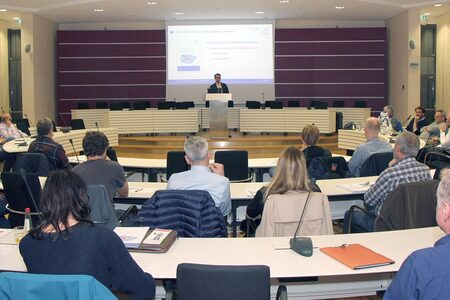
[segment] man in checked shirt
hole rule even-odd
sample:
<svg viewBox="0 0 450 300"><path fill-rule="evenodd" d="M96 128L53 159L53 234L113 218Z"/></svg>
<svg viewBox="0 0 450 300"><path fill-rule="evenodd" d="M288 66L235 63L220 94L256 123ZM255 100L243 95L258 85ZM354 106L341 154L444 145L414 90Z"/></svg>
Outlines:
<svg viewBox="0 0 450 300"><path fill-rule="evenodd" d="M397 137L393 153L393 160L389 163L389 167L381 173L374 185L364 194L364 206L370 211L378 215L381 208L388 194L394 190L399 185L403 183L417 182L431 180L430 168L424 164L418 162L415 158L419 150L419 138L414 134L410 132L405 132ZM352 220L352 232L365 231L373 231L374 227L374 219L360 211L354 210ZM346 211L344 221L344 230L348 229L348 219L349 211Z"/></svg>

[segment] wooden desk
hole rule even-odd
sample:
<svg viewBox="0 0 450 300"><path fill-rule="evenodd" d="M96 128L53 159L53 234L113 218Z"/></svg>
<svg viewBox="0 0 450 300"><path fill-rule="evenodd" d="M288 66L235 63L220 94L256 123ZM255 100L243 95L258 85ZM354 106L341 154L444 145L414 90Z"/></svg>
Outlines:
<svg viewBox="0 0 450 300"><path fill-rule="evenodd" d="M163 254L131 253L132 257L143 270L150 273L156 279L176 279L176 267L181 263L195 263L221 265L249 265L256 264L269 266L272 280L272 299L279 280L290 279L290 283L286 283L289 299L334 298L369 295L373 295L378 291L383 291L388 287L394 274L400 267L403 261L415 250L432 246L444 233L437 227L397 231L342 235L316 236L312 237L314 247L338 246L344 244L359 243L394 260L395 264L386 266L355 271L334 260L315 248L312 257L303 257L288 249L274 249L288 246L289 238L242 238L238 239L216 238L179 238L168 252ZM0 238L0 269L6 271L27 271L11 234ZM166 296L161 281L157 281L156 300Z"/></svg>
<svg viewBox="0 0 450 300"><path fill-rule="evenodd" d="M72 130L66 133L60 132L55 132L53 138L54 141L62 145L66 153L73 153L73 149L71 144L70 144L69 140L73 140L74 147L76 152L82 151L82 140L87 132L94 129L83 129L81 130ZM4 150L10 153L14 153L27 152L29 145L33 139L31 138L26 138L28 145L21 146L20 144L24 142L22 138L5 143L3 147ZM103 132L108 138L110 146L118 146L118 128L100 128L99 130Z"/></svg>

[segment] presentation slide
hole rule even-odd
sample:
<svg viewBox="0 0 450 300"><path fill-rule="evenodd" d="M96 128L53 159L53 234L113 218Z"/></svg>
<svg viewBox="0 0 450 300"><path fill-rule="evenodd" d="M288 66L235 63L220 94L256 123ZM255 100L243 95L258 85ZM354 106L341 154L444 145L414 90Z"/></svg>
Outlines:
<svg viewBox="0 0 450 300"><path fill-rule="evenodd" d="M229 85L253 85L264 84L273 85L274 79L274 57L273 24L234 24L226 25L167 25L167 85L209 85L213 83L213 77L215 73L221 73L222 81Z"/></svg>

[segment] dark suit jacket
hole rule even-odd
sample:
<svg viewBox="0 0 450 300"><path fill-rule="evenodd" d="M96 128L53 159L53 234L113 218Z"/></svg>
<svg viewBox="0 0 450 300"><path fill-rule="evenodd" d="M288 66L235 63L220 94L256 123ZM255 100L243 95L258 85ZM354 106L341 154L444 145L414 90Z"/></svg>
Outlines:
<svg viewBox="0 0 450 300"><path fill-rule="evenodd" d="M428 124L427 120L425 118L419 121L418 122L417 126L417 130L413 132L414 118L409 122L409 123L407 127L406 126L406 130L412 132L417 135L420 135L420 131L422 127L427 126Z"/></svg>
<svg viewBox="0 0 450 300"><path fill-rule="evenodd" d="M213 84L209 87L209 91L207 92L212 93L219 93L219 89L217 88L215 83ZM229 93L229 90L226 84L222 82L221 84L222 86L222 93Z"/></svg>

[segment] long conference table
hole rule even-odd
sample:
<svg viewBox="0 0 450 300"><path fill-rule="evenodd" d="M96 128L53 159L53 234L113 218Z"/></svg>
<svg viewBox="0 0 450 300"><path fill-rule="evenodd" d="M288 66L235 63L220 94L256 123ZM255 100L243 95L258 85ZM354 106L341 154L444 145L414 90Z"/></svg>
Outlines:
<svg viewBox="0 0 450 300"><path fill-rule="evenodd" d="M181 263L195 263L217 265L266 265L270 267L271 285L271 298L275 299L276 289L279 284L286 284L289 299L320 299L372 295L387 288L404 260L415 250L431 246L445 234L437 227L396 231L357 234L312 236L314 249L312 257L303 257L290 250L288 237L270 238L242 238L238 239L222 238L179 238L165 254L155 254L130 252L133 258L144 271L150 273L157 280L156 299L161 299L165 297L165 292L162 279L175 279L177 266ZM347 244L358 243L392 259L396 262L390 265L379 267L357 270L353 270L324 254L318 248ZM0 270L26 272L27 270L14 239L12 230L0 229Z"/></svg>
<svg viewBox="0 0 450 300"><path fill-rule="evenodd" d="M209 129L209 108L192 108L181 110L160 110L156 109L111 111L107 109L76 109L71 111L71 119L83 119L87 128L95 128L96 123L101 127L113 127L118 128L119 134L158 133L195 133L202 129ZM293 132L301 132L305 125L314 124L318 127L321 133L328 134L336 132L336 112L341 112L343 116L343 123L354 122L364 122L370 115L371 108L338 108L320 109L294 108L272 109L249 109L248 108L228 108L228 123L230 129L238 129L243 133L278 132L284 133Z"/></svg>

